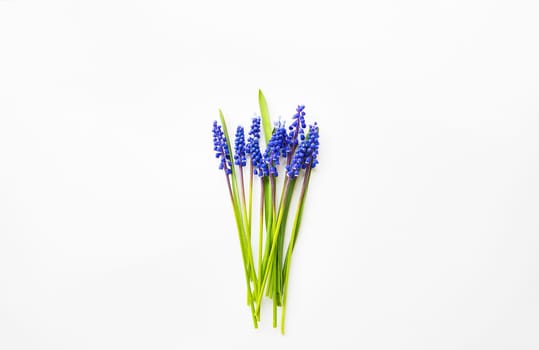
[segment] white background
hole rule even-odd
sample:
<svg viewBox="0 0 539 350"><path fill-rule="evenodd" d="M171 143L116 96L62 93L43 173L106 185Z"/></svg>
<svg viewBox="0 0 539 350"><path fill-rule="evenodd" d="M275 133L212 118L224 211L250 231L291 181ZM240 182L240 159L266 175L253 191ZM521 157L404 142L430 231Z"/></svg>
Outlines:
<svg viewBox="0 0 539 350"><path fill-rule="evenodd" d="M268 349L328 348L356 349L538 349L539 343L539 7L535 1L108 1L0 1L0 349L190 349L207 348ZM253 330L247 307L239 247L224 180L212 152L211 125L221 107L233 123L246 123L257 110L257 88L265 90L273 117L290 118L297 103L307 104L307 116L321 125L320 166L313 175L302 231L294 257L285 338L271 328L268 312L259 330Z"/></svg>

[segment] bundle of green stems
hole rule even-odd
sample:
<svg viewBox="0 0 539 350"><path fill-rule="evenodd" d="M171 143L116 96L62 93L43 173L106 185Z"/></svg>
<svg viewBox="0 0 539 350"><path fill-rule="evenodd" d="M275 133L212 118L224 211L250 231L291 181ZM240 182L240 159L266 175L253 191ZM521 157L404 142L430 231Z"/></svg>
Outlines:
<svg viewBox="0 0 539 350"><path fill-rule="evenodd" d="M213 127L214 150L216 156L220 161L219 168L224 172L239 239L246 283L247 304L250 309L254 327L258 328L264 296L272 300L273 320L273 328L278 326L278 310L281 310L281 331L284 335L288 288L292 256L300 228L304 205L312 171L318 163L318 144L319 129L316 123L306 126L304 106L299 105L288 128L281 122L272 125L266 100L263 93L259 90L260 117L254 117L246 142L243 126L237 126L233 149L231 145L226 120L220 110L220 124L215 120ZM292 224L287 226L289 218L293 218ZM258 199L253 198L253 192L259 195ZM261 151L262 143L266 146L265 151ZM260 190L254 191L256 185Z"/></svg>

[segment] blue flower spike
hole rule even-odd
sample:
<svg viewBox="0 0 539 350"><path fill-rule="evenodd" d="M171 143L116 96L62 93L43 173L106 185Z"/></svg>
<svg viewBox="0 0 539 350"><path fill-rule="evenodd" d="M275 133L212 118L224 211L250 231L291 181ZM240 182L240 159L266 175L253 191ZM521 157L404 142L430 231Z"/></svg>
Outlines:
<svg viewBox="0 0 539 350"><path fill-rule="evenodd" d="M288 128L288 152L291 153L293 152L295 147L298 145L299 141L303 141L305 138L305 134L304 130L306 127L304 105L300 105L296 108L296 112L292 118L293 120L291 124Z"/></svg>
<svg viewBox="0 0 539 350"><path fill-rule="evenodd" d="M274 132L270 140L269 140L267 148L264 154L264 161L267 165L269 169L269 174L273 176L278 176L278 172L277 167L280 163L280 157L286 157L287 155L288 146L287 135L286 130L283 124L278 123L275 128Z"/></svg>
<svg viewBox="0 0 539 350"><path fill-rule="evenodd" d="M251 160L255 175L262 177L266 176L269 174L267 165L264 162L263 156L260 149L260 133L261 121L260 117L255 117L252 121L251 128L249 132L248 140L245 148L246 154L250 155Z"/></svg>
<svg viewBox="0 0 539 350"><path fill-rule="evenodd" d="M258 148L259 148L259 144L261 127L261 121L260 117L256 117L252 119L252 122L246 146L246 151L247 155L252 153L251 148L255 146L254 143L258 144Z"/></svg>
<svg viewBox="0 0 539 350"><path fill-rule="evenodd" d="M220 125L218 125L217 121L214 121L213 126L213 135L214 151L216 152L215 156L220 159L219 168L220 170L224 170L226 175L233 173L231 169L232 165L230 159L230 154L226 140L224 134Z"/></svg>
<svg viewBox="0 0 539 350"><path fill-rule="evenodd" d="M244 129L242 126L238 126L237 129L235 137L235 144L234 151L235 149L234 158L234 164L240 167L242 167L246 166L246 147L245 142Z"/></svg>
<svg viewBox="0 0 539 350"><path fill-rule="evenodd" d="M287 174L290 178L294 178L298 176L301 169L305 169L309 166L314 169L318 163L318 159L317 158L318 154L319 142L319 133L317 123L309 126L309 133L306 139L302 141L292 159L290 165L287 165L286 170L287 170Z"/></svg>

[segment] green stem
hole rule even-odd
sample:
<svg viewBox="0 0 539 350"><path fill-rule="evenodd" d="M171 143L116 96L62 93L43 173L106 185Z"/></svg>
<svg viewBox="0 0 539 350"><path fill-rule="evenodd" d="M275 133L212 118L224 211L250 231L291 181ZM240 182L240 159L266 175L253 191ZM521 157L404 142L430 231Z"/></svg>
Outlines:
<svg viewBox="0 0 539 350"><path fill-rule="evenodd" d="M272 240L271 239L271 231L273 218L272 217L273 211L271 208L272 204L271 203L271 193L269 181L269 178L265 176L266 177L262 177L262 180L264 188L264 214L266 231L265 248L264 256L262 260L263 261L262 265L262 269L259 275L259 277L264 275L265 271L266 260L269 255Z"/></svg>
<svg viewBox="0 0 539 350"><path fill-rule="evenodd" d="M278 287L274 286L273 293L273 318L272 316L273 322L273 328L277 328L277 288ZM274 267L274 273L276 273L276 269Z"/></svg>
<svg viewBox="0 0 539 350"><path fill-rule="evenodd" d="M282 305L281 304L281 285L282 287L281 274L282 250L284 239L284 232L283 225L280 225L278 233L279 236L278 241L277 251L275 255L275 279L276 277L275 285L276 289L275 298L278 306ZM288 184L289 180L288 176L285 176L285 183L282 190L280 206L286 206L286 192L285 192L288 188ZM278 209L281 211L281 208ZM275 324L276 327L276 321Z"/></svg>
<svg viewBox="0 0 539 350"><path fill-rule="evenodd" d="M283 293L283 297L281 315L281 332L284 336L285 330L285 319L286 309L287 299L288 283L290 266L290 262L292 250L290 248L287 253L287 261L289 262L285 267L284 282Z"/></svg>
<svg viewBox="0 0 539 350"><path fill-rule="evenodd" d="M259 232L258 263L258 276L262 276L262 249L263 245L264 211L264 182L261 177L260 209L259 228ZM260 279L258 281L258 290L257 288L258 293L263 293L263 290L261 290ZM258 319L260 319L260 310L258 310L257 315Z"/></svg>
<svg viewBox="0 0 539 350"><path fill-rule="evenodd" d="M243 167L239 165L240 180L241 186L242 204L243 214L245 219L245 223L247 228L247 238L250 240L251 235L249 223L249 217L247 213L247 205L246 200L245 189L243 171Z"/></svg>
<svg viewBox="0 0 539 350"><path fill-rule="evenodd" d="M259 242L258 253L258 266L259 276L261 275L262 271L262 257L263 237L263 233L264 219L263 221L264 213L264 184L261 178L261 193L260 208L259 229Z"/></svg>
<svg viewBox="0 0 539 350"><path fill-rule="evenodd" d="M267 282L271 269L273 265L275 253L278 240L278 230L275 230L272 235L272 243L270 252L265 270L264 276L262 281L262 285L260 291L263 291ZM282 220L283 212L283 207L285 206L280 205L280 208L276 225L275 228L279 228ZM260 292L257 299L257 311L258 313L261 305L261 300L264 293ZM285 200L281 197L281 201ZM288 186L288 183L285 185Z"/></svg>
<svg viewBox="0 0 539 350"><path fill-rule="evenodd" d="M284 281L282 302L281 319L281 332L284 336L285 328L285 322L286 306L288 290L288 284L289 276L292 254L300 227L303 210L304 202L310 179L311 169L309 165L306 170L303 184L299 199L294 222L292 229L290 241L288 246L284 269Z"/></svg>
<svg viewBox="0 0 539 350"><path fill-rule="evenodd" d="M273 238L274 234L273 231L276 224L277 215L276 212L276 189L275 178L273 175L269 175L268 178L269 179L267 185L269 186L268 191L268 195L269 201L266 201L266 214L270 213L269 220L267 220L267 238L266 253L264 257L263 264L263 271L266 272L267 262L271 248L271 242L273 242ZM266 296L271 297L273 288L273 284L269 282L266 294ZM270 280L273 280L273 276L270 272Z"/></svg>
<svg viewBox="0 0 539 350"><path fill-rule="evenodd" d="M248 216L249 234L250 235L251 234L252 222L252 207L253 187L253 167L252 158L250 161L250 169L249 188L249 199Z"/></svg>
<svg viewBox="0 0 539 350"><path fill-rule="evenodd" d="M272 240L274 234L273 230L276 228L276 224L278 208L276 204L276 181L274 176L270 175L271 196L272 202L272 210L273 216L272 225ZM271 295L274 302L275 303L276 298L273 292L276 286L275 281L276 276L274 268L271 274L270 272L270 282L268 290L268 296Z"/></svg>
<svg viewBox="0 0 539 350"><path fill-rule="evenodd" d="M245 254L245 246L243 241L242 228L242 221L240 217L238 208L235 204L233 193L230 182L229 176L225 175L226 176L228 188L236 222L242 255L245 275L247 287L247 299L250 306L251 311L253 320L254 328L258 328L257 318L254 306L254 299L251 292L250 280L247 265ZM226 174L226 168L224 173Z"/></svg>
<svg viewBox="0 0 539 350"><path fill-rule="evenodd" d="M241 203L243 211L243 217L246 225L245 234L247 257L249 265L250 276L254 284L255 290L254 294L257 294L257 279L254 261L252 254L251 239L251 230L247 213L245 192L244 187L243 167L239 166L240 179L242 200Z"/></svg>
<svg viewBox="0 0 539 350"><path fill-rule="evenodd" d="M270 175L271 194L272 202L272 207L273 217L274 221L276 217L276 212L277 208L276 203L276 184L275 177L272 175Z"/></svg>

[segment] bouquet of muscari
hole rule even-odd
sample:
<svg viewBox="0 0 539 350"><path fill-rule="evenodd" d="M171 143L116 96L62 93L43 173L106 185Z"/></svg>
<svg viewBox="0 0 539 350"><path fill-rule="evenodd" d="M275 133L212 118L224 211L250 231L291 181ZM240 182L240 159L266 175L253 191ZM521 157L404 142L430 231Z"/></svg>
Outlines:
<svg viewBox="0 0 539 350"><path fill-rule="evenodd" d="M242 126L237 126L234 142L234 149L232 149L224 114L220 111L220 123L213 121L213 138L215 155L219 160L219 168L224 173L232 206L242 254L247 290L247 303L250 308L254 327L258 328L261 306L264 295L273 300L273 328L277 327L277 309L281 307L281 331L284 335L287 295L292 255L297 240L307 191L312 170L318 165L319 129L316 123L306 126L304 105L298 106L288 128L282 121L272 125L264 95L259 90L260 117L253 118L247 138ZM287 221L293 203L295 208L293 223L287 235ZM253 200L253 186L259 186L260 200ZM253 206L259 206L257 216L258 228L253 221ZM277 182L279 173L284 174L284 179ZM293 202L294 191L297 199ZM262 151L263 143L267 147Z"/></svg>

